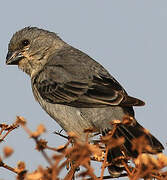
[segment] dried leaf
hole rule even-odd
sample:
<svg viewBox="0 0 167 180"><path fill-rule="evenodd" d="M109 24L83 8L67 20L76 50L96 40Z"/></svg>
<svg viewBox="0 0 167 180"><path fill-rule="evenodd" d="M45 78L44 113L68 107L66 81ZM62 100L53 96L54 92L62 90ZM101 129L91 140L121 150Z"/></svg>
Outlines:
<svg viewBox="0 0 167 180"><path fill-rule="evenodd" d="M11 156L14 151L11 147L7 146L6 145L3 149L3 151L4 157L8 157Z"/></svg>
<svg viewBox="0 0 167 180"><path fill-rule="evenodd" d="M47 147L47 143L49 142L45 141L47 140L42 139L38 140L36 145L36 149L40 151L41 150L45 149Z"/></svg>
<svg viewBox="0 0 167 180"><path fill-rule="evenodd" d="M38 133L41 134L47 131L46 130L46 129L44 125L42 124L40 124L37 128Z"/></svg>
<svg viewBox="0 0 167 180"><path fill-rule="evenodd" d="M37 128L37 130L36 131L31 133L31 136L36 138L40 136L42 133L46 132L46 129L44 125L42 124L40 124Z"/></svg>
<svg viewBox="0 0 167 180"><path fill-rule="evenodd" d="M26 175L26 180L41 180L43 178L43 174L42 173L37 171L37 172L30 173Z"/></svg>
<svg viewBox="0 0 167 180"><path fill-rule="evenodd" d="M154 153L153 148L152 150L151 146L147 145L149 144L147 139L143 136L141 136L141 137L133 139L132 142L132 150L137 150L140 155L142 152L147 152Z"/></svg>
<svg viewBox="0 0 167 180"><path fill-rule="evenodd" d="M78 136L73 132L68 132L68 136L71 138L78 138Z"/></svg>
<svg viewBox="0 0 167 180"><path fill-rule="evenodd" d="M163 153L159 153L157 156L157 158L162 167L163 167L167 166L167 155L166 157Z"/></svg>
<svg viewBox="0 0 167 180"><path fill-rule="evenodd" d="M26 166L24 162L22 161L18 161L17 164L17 168L14 169L19 173L17 174L20 174L26 170Z"/></svg>
<svg viewBox="0 0 167 180"><path fill-rule="evenodd" d="M135 122L134 117L126 115L123 117L122 124L127 125L133 125L136 121Z"/></svg>
<svg viewBox="0 0 167 180"><path fill-rule="evenodd" d="M27 122L25 118L21 116L17 116L16 119L16 124L25 125Z"/></svg>

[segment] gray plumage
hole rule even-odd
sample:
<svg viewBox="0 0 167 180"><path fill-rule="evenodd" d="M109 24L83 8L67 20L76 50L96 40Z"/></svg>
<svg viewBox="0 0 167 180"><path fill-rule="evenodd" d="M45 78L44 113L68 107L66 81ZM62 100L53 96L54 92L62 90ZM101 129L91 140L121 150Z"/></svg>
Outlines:
<svg viewBox="0 0 167 180"><path fill-rule="evenodd" d="M86 54L64 42L63 40L54 33L34 27L26 27L13 35L8 47L7 64L12 64L17 65L31 77L31 82L33 93L35 98L46 112L67 132L73 131L79 136L82 141L84 141L85 137L84 129L89 128L94 128L99 132L104 132L109 129L112 129L111 120L118 120L122 121L123 116L126 115L134 116L133 106L139 106L144 105L144 102L136 98L130 97L123 88L109 73L105 68ZM124 136L126 141L125 143L125 147L130 154L135 155L131 151L131 140L142 135L146 136L149 144L156 152L160 152L163 148L160 142L150 134L143 133L144 128L140 126L134 118L134 122L128 126L121 126L117 132L117 137Z"/></svg>

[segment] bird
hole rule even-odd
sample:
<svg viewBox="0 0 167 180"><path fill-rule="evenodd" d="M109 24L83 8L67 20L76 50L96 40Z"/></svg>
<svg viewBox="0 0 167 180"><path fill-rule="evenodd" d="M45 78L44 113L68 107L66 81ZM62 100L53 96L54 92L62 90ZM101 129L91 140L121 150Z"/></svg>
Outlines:
<svg viewBox="0 0 167 180"><path fill-rule="evenodd" d="M163 151L164 147L154 136L137 122L133 107L136 106L143 106L145 103L141 100L137 98L129 96L125 90L115 78L100 64L85 53L63 41L56 33L36 27L31 27L29 26L17 31L12 37L8 45L8 52L6 58L6 65L17 65L24 72L30 76L32 89L33 94L36 100L47 113L67 132L73 132L78 136L80 140L84 142L86 138L85 129L93 128L102 135L107 135L105 134L114 128L112 122L115 120L123 121L124 116L128 116L132 117L132 123L128 124L120 124L115 132L114 136L115 138L124 137L124 148L130 157L136 157L139 155L132 148L132 143L133 139L143 136L147 139L147 143L153 150L154 154L156 154ZM110 163L114 157L122 156L121 148L117 147L108 152L107 159ZM122 172L122 166L117 165L111 165L109 171L113 177L118 177Z"/></svg>

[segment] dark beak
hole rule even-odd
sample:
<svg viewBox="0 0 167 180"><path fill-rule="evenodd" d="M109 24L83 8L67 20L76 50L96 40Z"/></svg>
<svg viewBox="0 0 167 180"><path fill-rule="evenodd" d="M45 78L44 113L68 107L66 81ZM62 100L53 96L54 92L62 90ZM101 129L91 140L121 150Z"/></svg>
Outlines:
<svg viewBox="0 0 167 180"><path fill-rule="evenodd" d="M21 53L16 51L14 52L8 51L6 58L6 64L9 65L18 65L19 61L25 57L21 54Z"/></svg>

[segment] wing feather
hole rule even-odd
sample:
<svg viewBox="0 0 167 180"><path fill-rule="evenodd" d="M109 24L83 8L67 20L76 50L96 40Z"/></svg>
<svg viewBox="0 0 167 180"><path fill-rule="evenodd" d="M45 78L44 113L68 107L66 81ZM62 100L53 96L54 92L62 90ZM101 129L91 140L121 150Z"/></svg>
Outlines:
<svg viewBox="0 0 167 180"><path fill-rule="evenodd" d="M57 104L55 103L63 104L71 106L80 107L99 107L120 105L121 106L137 106L144 105L144 102L136 98L130 97L119 83L99 64L88 56L82 52L73 48L72 50L70 49L64 50L58 54L52 56L48 62L44 67L33 79L33 84L43 99L50 103Z"/></svg>

